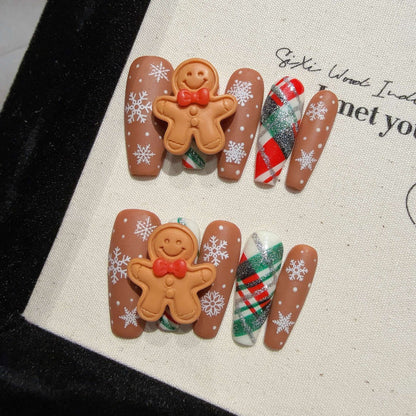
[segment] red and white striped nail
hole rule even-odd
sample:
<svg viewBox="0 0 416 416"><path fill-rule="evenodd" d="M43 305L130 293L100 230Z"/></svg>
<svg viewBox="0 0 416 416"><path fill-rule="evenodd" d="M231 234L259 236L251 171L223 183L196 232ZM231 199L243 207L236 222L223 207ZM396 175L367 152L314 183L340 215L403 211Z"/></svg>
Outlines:
<svg viewBox="0 0 416 416"><path fill-rule="evenodd" d="M302 113L304 100L303 96L304 88L301 82L296 79L288 77L284 77L274 85L272 87L264 103L261 116L261 122L257 144L257 150L255 172L255 182L271 185L275 185L287 159L290 155L297 134Z"/></svg>
<svg viewBox="0 0 416 416"><path fill-rule="evenodd" d="M109 249L108 262L108 291L111 329L114 334L122 338L136 338L140 336L143 331L145 323L138 315L136 309L141 290L128 279L127 272L127 265L132 258L139 257L147 257L147 240L155 228L160 224L160 220L154 213L147 211L135 209L129 209L120 212L116 218L114 225Z"/></svg>
<svg viewBox="0 0 416 416"><path fill-rule="evenodd" d="M166 59L154 56L144 56L138 58L131 64L126 85L125 102L125 137L129 172L134 176L158 176L165 156L165 149L163 143L163 135L166 128L166 123L155 118L152 113L152 102L159 95L163 94L168 95L172 93L171 80L173 69L171 65Z"/></svg>

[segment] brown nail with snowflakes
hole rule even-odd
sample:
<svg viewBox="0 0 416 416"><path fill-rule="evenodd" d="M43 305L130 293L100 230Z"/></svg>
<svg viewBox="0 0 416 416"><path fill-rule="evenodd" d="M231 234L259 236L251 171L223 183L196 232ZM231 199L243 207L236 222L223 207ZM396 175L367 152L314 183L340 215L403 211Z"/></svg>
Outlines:
<svg viewBox="0 0 416 416"><path fill-rule="evenodd" d="M286 179L286 185L291 188L300 191L304 188L317 164L330 134L338 109L338 100L334 93L328 90L323 90L314 95L309 103L301 122L294 146Z"/></svg>
<svg viewBox="0 0 416 416"><path fill-rule="evenodd" d="M201 314L193 329L195 334L205 339L214 338L218 332L235 282L236 271L239 261L241 245L241 234L239 228L231 222L218 220L209 224L204 233L202 240L198 262L211 262L216 268L217 277L212 285L199 293L201 305Z"/></svg>
<svg viewBox="0 0 416 416"><path fill-rule="evenodd" d="M232 75L226 87L226 93L235 96L238 102L236 113L231 117L223 121L223 127L225 134L225 146L219 157L218 166L218 175L223 178L233 180L239 180L242 174L253 143L260 118L264 92L264 86L263 79L257 71L249 68L243 68L235 71Z"/></svg>
<svg viewBox="0 0 416 416"><path fill-rule="evenodd" d="M292 248L288 254L279 276L274 295L270 312L267 323L264 341L265 345L271 349L276 350L280 350L285 344L298 318L305 301L313 280L317 265L318 257L316 250L312 247L304 244L300 244Z"/></svg>
<svg viewBox="0 0 416 416"><path fill-rule="evenodd" d="M156 227L160 224L160 220L154 213L147 211L135 209L128 209L120 212L116 218L112 232L108 258L108 290L111 330L117 336L123 338L136 338L140 336L143 331L145 323L138 315L136 309L141 290L128 279L127 272L127 265L132 258L141 257L147 257L147 250L148 238Z"/></svg>
<svg viewBox="0 0 416 416"><path fill-rule="evenodd" d="M152 113L152 102L158 96L163 94L168 95L172 93L171 80L173 68L167 60L154 56L144 56L138 58L131 64L126 85L124 114L125 126L125 138L129 172L134 176L158 176L166 153L163 143L163 135L166 128L166 123L155 118Z"/></svg>

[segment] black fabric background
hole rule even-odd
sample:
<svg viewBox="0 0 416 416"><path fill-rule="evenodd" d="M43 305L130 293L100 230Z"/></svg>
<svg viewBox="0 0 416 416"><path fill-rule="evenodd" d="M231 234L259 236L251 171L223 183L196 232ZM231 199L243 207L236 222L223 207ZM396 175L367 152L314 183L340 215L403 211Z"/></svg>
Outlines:
<svg viewBox="0 0 416 416"><path fill-rule="evenodd" d="M27 303L58 230L98 130L147 8L149 1L131 0L110 1L78 0L49 0L0 116L1 170L1 195L0 216L2 243L1 253L0 312L0 411L1 415L68 414L165 414L220 415L228 413L196 398L71 343L26 322L21 315Z"/></svg>

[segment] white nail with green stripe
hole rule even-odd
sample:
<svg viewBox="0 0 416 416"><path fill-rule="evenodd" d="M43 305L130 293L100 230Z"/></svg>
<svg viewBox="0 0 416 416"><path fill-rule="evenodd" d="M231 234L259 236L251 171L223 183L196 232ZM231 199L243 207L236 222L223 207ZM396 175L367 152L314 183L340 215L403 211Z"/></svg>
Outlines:
<svg viewBox="0 0 416 416"><path fill-rule="evenodd" d="M273 233L266 231L259 231L252 234L247 241L238 267L236 276L237 280L236 287L233 321L233 338L236 343L246 346L251 346L255 344L259 332L269 313L271 302L275 289L282 262L283 252L283 245L279 237Z"/></svg>

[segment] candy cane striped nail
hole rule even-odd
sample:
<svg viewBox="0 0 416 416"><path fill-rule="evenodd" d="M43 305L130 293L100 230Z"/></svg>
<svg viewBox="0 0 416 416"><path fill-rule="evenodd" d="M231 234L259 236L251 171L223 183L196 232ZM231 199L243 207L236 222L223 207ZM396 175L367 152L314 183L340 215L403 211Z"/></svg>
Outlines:
<svg viewBox="0 0 416 416"><path fill-rule="evenodd" d="M318 257L316 250L312 247L303 244L295 246L291 249L287 256L278 280L267 324L264 342L269 348L277 350L283 348L298 318L312 283L317 265Z"/></svg>
<svg viewBox="0 0 416 416"><path fill-rule="evenodd" d="M143 331L145 323L138 315L136 309L141 290L128 279L127 272L127 265L132 258L141 257L147 257L147 241L152 232L160 223L159 218L151 212L142 210L132 209L121 211L116 218L114 225L109 249L108 262L108 291L111 329L114 334L122 338L135 338L140 336Z"/></svg>
<svg viewBox="0 0 416 416"><path fill-rule="evenodd" d="M138 58L131 64L126 85L125 104L124 112L125 116L125 136L128 165L131 175L138 176L158 176L165 156L165 150L162 139L167 124L152 115L152 102L160 94L170 95L172 91L171 84L171 78L173 71L171 64L163 58L152 56L145 56Z"/></svg>
<svg viewBox="0 0 416 416"><path fill-rule="evenodd" d="M239 180L242 174L253 143L260 118L264 92L264 86L263 79L257 71L249 68L243 68L235 71L232 75L226 88L226 93L235 96L238 104L236 112L231 118L224 120L222 124L225 135L225 146L218 160L218 174L220 177L232 180Z"/></svg>
<svg viewBox="0 0 416 416"><path fill-rule="evenodd" d="M271 185L275 185L284 165L286 160L290 155L297 134L302 113L304 100L303 96L304 88L300 81L289 77L285 77L272 86L271 90L265 101L262 111L261 122L257 144L257 149L255 173L255 182Z"/></svg>
<svg viewBox="0 0 416 416"><path fill-rule="evenodd" d="M274 293L279 271L282 263L283 245L279 238L273 233L265 231L259 231L251 235L246 244L237 271L237 278L233 322L233 338L235 342L247 346L251 346L255 344L259 332L263 324L266 320L271 306L271 301Z"/></svg>
<svg viewBox="0 0 416 416"><path fill-rule="evenodd" d="M200 248L199 262L211 262L216 268L216 278L211 287L205 289L199 293L201 304L201 314L198 320L194 325L194 333L202 338L209 339L215 337L219 329L234 285L236 273L240 255L241 243L241 234L239 228L231 222L218 220L209 224L205 231Z"/></svg>
<svg viewBox="0 0 416 416"><path fill-rule="evenodd" d="M323 90L315 94L309 103L301 122L299 132L294 147L286 179L286 186L300 191L304 188L310 177L321 155L330 133L338 110L338 100L334 93L328 90Z"/></svg>

